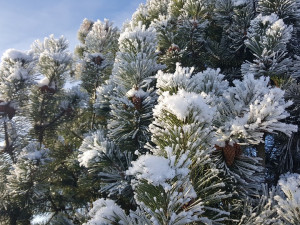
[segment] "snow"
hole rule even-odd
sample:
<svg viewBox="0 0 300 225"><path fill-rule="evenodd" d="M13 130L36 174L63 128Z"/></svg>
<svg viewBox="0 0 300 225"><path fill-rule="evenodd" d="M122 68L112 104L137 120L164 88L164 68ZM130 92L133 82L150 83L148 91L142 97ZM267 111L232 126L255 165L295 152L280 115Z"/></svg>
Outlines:
<svg viewBox="0 0 300 225"><path fill-rule="evenodd" d="M155 29L151 28L146 29L146 26L139 23L137 27L132 24L123 31L119 38L119 51L116 56L114 66L112 72L112 79L114 84L119 87L127 91L133 87L143 87L147 81L148 82L154 78L152 74L156 73L158 70L166 68L157 62L156 58L157 41Z"/></svg>
<svg viewBox="0 0 300 225"><path fill-rule="evenodd" d="M261 21L263 25L266 25L268 22L268 24L272 24L278 20L278 16L274 13L273 13L270 15L264 16L261 14L258 15L256 19Z"/></svg>
<svg viewBox="0 0 300 225"><path fill-rule="evenodd" d="M278 183L279 188L283 191L284 195L277 195L273 198L277 201L278 207L276 207L276 210L279 216L289 223L286 224L297 224L300 220L299 210L300 202L300 174L292 173L288 173L280 176Z"/></svg>
<svg viewBox="0 0 300 225"><path fill-rule="evenodd" d="M221 100L218 110L220 116L219 120L223 118L223 123L217 131L219 146L223 145L222 141L233 141L242 144L258 144L263 141L263 136L264 132L274 133L278 132L282 132L289 136L294 132L297 131L297 126L285 123L281 121L287 118L290 114L285 110L293 103L290 101L285 102L284 97L285 92L279 88L268 86L269 78L263 77L256 79L254 78L253 74L247 74L242 81L237 80L233 81L235 86L228 88L223 94L223 100Z"/></svg>
<svg viewBox="0 0 300 225"><path fill-rule="evenodd" d="M46 77L42 78L42 79L38 81L37 86L38 84L38 87L48 86L50 82L48 78Z"/></svg>
<svg viewBox="0 0 300 225"><path fill-rule="evenodd" d="M189 85L192 90L199 93L204 92L211 95L212 97L216 97L222 95L222 94L229 86L229 82L226 80L224 80L225 75L224 75L220 73L220 69L214 69L208 68L202 72L200 72L191 77L190 83Z"/></svg>
<svg viewBox="0 0 300 225"><path fill-rule="evenodd" d="M67 79L63 87L66 90L71 90L75 88L79 87L82 82L81 80L77 80ZM42 75L41 75L37 77L37 86L40 87L47 85L48 87L49 83L49 79L46 77ZM52 88L55 88L55 85L53 81L50 87Z"/></svg>
<svg viewBox="0 0 300 225"><path fill-rule="evenodd" d="M190 114L192 112L196 111L201 113L202 118L199 118L199 120L206 121L211 121L215 113L215 109L207 105L202 95L197 93L187 92L181 88L176 94L170 96L169 92L164 92L158 99L159 103L153 110L155 116L159 116L165 110L173 114L180 120L184 121Z"/></svg>
<svg viewBox="0 0 300 225"><path fill-rule="evenodd" d="M157 80L157 86L161 91L165 91L169 90L170 92L177 89L185 89L186 91L200 93L204 96L202 92L209 94L215 98L215 97L219 96L228 88L229 84L227 80L224 80L224 75L220 73L220 69L211 69L209 68L199 73L193 74L195 68L187 68L181 67L179 63L176 64L176 69L174 73L164 73L163 71L159 71L156 76Z"/></svg>
<svg viewBox="0 0 300 225"><path fill-rule="evenodd" d="M146 51L141 51L141 49L149 49L153 48L156 49L157 43L156 32L154 28L152 27L148 27L150 28L146 29L146 26L141 23L143 22L139 22L137 26L131 24L131 26L126 28L124 32L122 32L120 36L118 42L119 40L120 51L122 52L126 52L127 50L125 46L127 41L125 40L131 40L133 45L136 49L140 49L140 52L144 52Z"/></svg>
<svg viewBox="0 0 300 225"><path fill-rule="evenodd" d="M285 44L291 39L292 35L293 28L292 26L288 26L284 23L282 19L280 19L276 21L266 30L266 35L269 36L274 37L272 38L280 39L281 42Z"/></svg>
<svg viewBox="0 0 300 225"><path fill-rule="evenodd" d="M261 35L262 33L261 31L268 28L279 19L277 15L273 13L272 14L267 16L263 16L262 14L257 15L250 23L250 27L248 29L247 35L250 39L258 35Z"/></svg>
<svg viewBox="0 0 300 225"><path fill-rule="evenodd" d="M249 73L250 74L248 74L244 76L242 81L238 80L233 80L234 87L231 87L224 91L224 97L230 99L234 99L236 103L241 103L243 107L247 107L255 101L255 100L260 99L269 92L270 88L268 86L269 81L269 77L263 77L263 76L257 79L255 79L254 75ZM234 108L238 108L236 104ZM283 91L280 96L282 96Z"/></svg>
<svg viewBox="0 0 300 225"><path fill-rule="evenodd" d="M164 91L164 90L174 88L181 88L188 87L189 85L189 80L193 73L194 69L195 68L187 68L181 67L179 63L176 64L176 69L174 73L164 73L163 71L159 70L156 76L157 80L157 85L156 83L157 88L158 88Z"/></svg>
<svg viewBox="0 0 300 225"><path fill-rule="evenodd" d="M134 186L137 181L146 180L150 184L156 186L162 186L165 191L169 191L172 187L173 179L177 178L179 179L188 177L189 173L188 167L191 162L187 155L189 153L183 154L185 153L181 154L179 158L175 155L172 148L167 146L163 149L167 156L167 158L157 155L152 155L148 154L139 156L139 157L136 161L132 162L132 166L126 172L127 175L133 175L136 181L132 181ZM194 198L196 194L191 190L191 194Z"/></svg>
<svg viewBox="0 0 300 225"><path fill-rule="evenodd" d="M99 153L97 150L89 150L84 152L83 152L81 156L79 161L80 163L80 165L82 165L86 167L88 167L91 161L96 161L94 160L98 157Z"/></svg>
<svg viewBox="0 0 300 225"><path fill-rule="evenodd" d="M89 57L91 58L95 58L99 57L103 59L105 58L103 54L99 53L92 53L87 55L91 56Z"/></svg>
<svg viewBox="0 0 300 225"><path fill-rule="evenodd" d="M114 47L113 45L117 44L118 29L112 25L114 24L107 19L104 19L104 21L97 20L93 25L90 31L83 31L83 33L87 34L86 38L85 39L85 44L88 50L97 54L101 52L105 54L110 54L110 47ZM86 22L86 26L90 26L88 21L84 21L85 24Z"/></svg>
<svg viewBox="0 0 300 225"><path fill-rule="evenodd" d="M121 208L112 200L108 199L106 200L102 198L93 202L93 208L90 210L89 215L92 218L86 223L82 225L96 225L113 224L113 221L116 221L116 217L121 215L125 216L125 214ZM123 225L121 224L125 225L126 224L121 221L120 220L118 224Z"/></svg>
<svg viewBox="0 0 300 225"><path fill-rule="evenodd" d="M277 46L273 47L275 41L276 45L282 44L281 45L285 46L288 41L291 39L293 28L291 25L287 26L282 19L279 19L277 15L274 13L270 14L272 15L264 16L261 13L252 20L251 21L251 25L248 30L247 35L250 39L256 37L260 38L262 42L259 44L262 44L262 47L267 47L272 49L272 51L276 51L276 47ZM249 40L245 40L246 44L249 43ZM273 45L269 46L271 41ZM285 47L282 48L283 51Z"/></svg>
<svg viewBox="0 0 300 225"><path fill-rule="evenodd" d="M164 68L163 66L157 63L154 57L155 55L155 49L150 50L144 49L143 52L139 52L135 54L130 53L126 52L118 52L117 55L113 70L113 75L114 75L113 79L115 84L119 86L121 84L125 86L126 88L130 89L134 86L142 86L144 81L148 81L145 79L152 79L152 75L157 71ZM146 47L149 43L144 43ZM138 52L140 50L136 47ZM128 43L127 41L123 43ZM137 41L132 41L135 42Z"/></svg>
<svg viewBox="0 0 300 225"><path fill-rule="evenodd" d="M87 19L88 18L84 18L84 19L79 29L78 33L82 33L86 35L87 35L91 28L93 24L93 23L92 21Z"/></svg>
<svg viewBox="0 0 300 225"><path fill-rule="evenodd" d="M151 25L149 25L159 31L161 30L165 30L171 26L172 16L170 15L160 15L159 14L158 19L153 19L155 20L151 21ZM170 46L175 45L175 46L173 47L180 47L175 44L174 43Z"/></svg>
<svg viewBox="0 0 300 225"><path fill-rule="evenodd" d="M20 158L35 162L39 161L39 162L43 164L45 161L46 160L48 159L49 149L48 149L43 146L41 147L40 148L38 143L36 143L32 142L34 143L29 143L29 145L22 149L22 150L19 156Z"/></svg>
<svg viewBox="0 0 300 225"><path fill-rule="evenodd" d="M300 174L292 173L286 173L288 174L281 175L280 179L278 182L279 185L282 190L290 200L295 201L296 205L300 206Z"/></svg>
<svg viewBox="0 0 300 225"><path fill-rule="evenodd" d="M225 141L236 142L242 144L257 144L263 141L262 139L264 132L274 133L280 131L290 136L293 132L297 131L297 126L280 122L289 116L286 110L292 103L284 101L284 91L278 88L273 88L269 86L269 78L262 76L257 79L250 73L244 75L243 80L233 80L234 86L229 87L228 81L224 80L224 75L221 74L219 69L215 70L209 68L204 71L193 75L193 68L182 68L178 63L174 74L166 73L159 71L156 76L159 89L158 93L159 95L158 102L153 111L156 118L154 126L150 124L150 130L155 133L159 132L158 126L168 127L169 125L164 122L171 113L178 119L184 122L189 116L193 116L194 122L202 122L213 123L218 126L212 127L216 133L216 138L218 146L223 146Z"/></svg>
<svg viewBox="0 0 300 225"><path fill-rule="evenodd" d="M68 64L71 60L72 59L71 54L64 52L51 52L47 50L46 50L40 54L40 61L45 60L45 58L49 58L51 60L60 64Z"/></svg>
<svg viewBox="0 0 300 225"><path fill-rule="evenodd" d="M29 78L29 75L28 70L25 69L19 66L15 66L17 67L12 68L10 72L11 72L9 76L8 75L7 79L12 82L16 80L25 80Z"/></svg>
<svg viewBox="0 0 300 225"><path fill-rule="evenodd" d="M244 4L248 3L248 0L233 0L233 5L236 6L244 5Z"/></svg>
<svg viewBox="0 0 300 225"><path fill-rule="evenodd" d="M12 82L25 81L24 83L28 81L30 77L29 75L33 72L33 62L32 64L33 59L32 55L29 53L20 51L13 49L8 49L3 55L1 61L1 67L2 77L6 79L8 82Z"/></svg>
<svg viewBox="0 0 300 225"><path fill-rule="evenodd" d="M50 220L48 219L51 219L54 213L45 213L43 214L33 215L33 217L31 221L30 221L32 225L36 225L45 224Z"/></svg>
<svg viewBox="0 0 300 225"><path fill-rule="evenodd" d="M140 15L141 16L148 19L148 20L152 19L151 17L151 13L155 12L159 12L158 15L163 15L167 14L168 7L171 1L169 0L158 0L160 1L154 0L147 0L146 3L147 4L140 4L138 8L135 12L132 17L132 20L133 22L142 20L140 19Z"/></svg>
<svg viewBox="0 0 300 225"><path fill-rule="evenodd" d="M92 64L97 67L99 68L97 69L103 69L107 67L111 62L108 58L107 60L106 58L103 54L99 53L85 53L84 56L84 61Z"/></svg>
<svg viewBox="0 0 300 225"><path fill-rule="evenodd" d="M78 160L81 166L90 167L94 163L100 160L100 158L101 154L106 153L107 149L107 142L102 131L101 132L100 130L96 132L84 138L84 139L79 149L79 151Z"/></svg>
<svg viewBox="0 0 300 225"><path fill-rule="evenodd" d="M32 56L28 54L25 52L14 49L10 49L6 50L3 54L3 55L1 59L2 63L5 59L10 59L14 61L22 60L26 61L30 61L32 60Z"/></svg>
<svg viewBox="0 0 300 225"><path fill-rule="evenodd" d="M79 87L82 82L81 80L66 80L66 81L63 88L67 90L67 89L71 89L75 87Z"/></svg>
<svg viewBox="0 0 300 225"><path fill-rule="evenodd" d="M266 34L272 36L276 35L276 31L278 30L282 30L285 29L286 25L284 23L282 19L280 19L278 20L272 24L268 30L267 29Z"/></svg>
<svg viewBox="0 0 300 225"><path fill-rule="evenodd" d="M132 167L130 167L126 173L128 175L135 175L135 178L141 180L145 179L146 180L151 184L155 186L159 186L160 185L164 186L167 180L171 180L175 177L176 173L175 168L170 167L170 160L166 158L160 156L156 156L147 154L148 155L141 155L138 159L137 161L132 162Z"/></svg>
<svg viewBox="0 0 300 225"><path fill-rule="evenodd" d="M51 161L51 159L49 156L49 149L47 149L43 146L40 147L40 144L35 142L30 142L26 147L22 149L20 153L17 157L17 163L13 164L13 169L11 173L8 177L8 179L13 179L16 177L19 179L28 179L31 172L39 169L40 165L43 165Z"/></svg>
<svg viewBox="0 0 300 225"><path fill-rule="evenodd" d="M141 89L135 90L137 89L133 88L129 90L126 94L126 95L128 98L132 97L136 96L134 97L142 98L148 94Z"/></svg>
<svg viewBox="0 0 300 225"><path fill-rule="evenodd" d="M160 186L163 188L163 192L151 193L154 197L155 203L160 196L163 196L162 202L156 203L159 205L150 208L148 202L143 202L143 198L140 199L138 194L134 197L142 210L148 214L152 224L161 224L160 218L164 217L166 215L171 215L167 222L170 224L185 224L203 219L199 215L203 214L203 208L200 200L186 209L177 207L189 204L193 200L197 198L197 195L190 180L189 173L190 172L189 167L191 165L191 161L188 157L189 152L177 154L172 147L166 147L161 151L165 152L161 155L149 155L151 154L142 155L134 162L132 162L132 167L129 168L126 173L128 175L133 175L132 185L134 189L142 182L147 181L149 185ZM167 199L166 208L164 203L165 199ZM163 203L164 210L161 208Z"/></svg>
<svg viewBox="0 0 300 225"><path fill-rule="evenodd" d="M275 74L290 74L291 70L294 66L293 60L287 56L287 43L292 39L293 25L286 25L282 19L279 19L277 15L273 13L273 14L266 16L260 14L256 17L250 22L251 26L249 28L247 32L247 37L248 37L245 41L245 45L251 50L255 58L251 62L247 61L241 66L241 70L243 75L249 73L253 73L256 77Z"/></svg>

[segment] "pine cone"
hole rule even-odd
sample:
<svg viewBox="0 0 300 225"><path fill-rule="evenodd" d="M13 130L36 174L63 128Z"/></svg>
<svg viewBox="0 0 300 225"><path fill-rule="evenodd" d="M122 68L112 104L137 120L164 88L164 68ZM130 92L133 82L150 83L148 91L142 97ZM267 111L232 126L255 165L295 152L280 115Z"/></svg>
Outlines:
<svg viewBox="0 0 300 225"><path fill-rule="evenodd" d="M93 58L93 62L98 65L101 65L103 61L103 58L99 56Z"/></svg>
<svg viewBox="0 0 300 225"><path fill-rule="evenodd" d="M239 144L235 143L232 145L231 145L227 142L226 142L224 147L217 146L217 145L215 146L217 150L221 150L223 153L224 159L225 157L225 161L227 165L228 166L232 166L236 158L237 158L242 154L242 150Z"/></svg>
<svg viewBox="0 0 300 225"><path fill-rule="evenodd" d="M142 98L135 96L133 96L131 100L137 110L141 110L142 106Z"/></svg>
<svg viewBox="0 0 300 225"><path fill-rule="evenodd" d="M10 106L10 103L5 103L4 101L0 100L0 103L2 103L0 106L0 114L5 115L6 115L10 118L8 119L12 119L14 116L16 111L15 108Z"/></svg>
<svg viewBox="0 0 300 225"><path fill-rule="evenodd" d="M55 89L48 86L49 85L45 85L41 87L40 88L41 93L44 93L42 94L46 93L55 94L56 90Z"/></svg>

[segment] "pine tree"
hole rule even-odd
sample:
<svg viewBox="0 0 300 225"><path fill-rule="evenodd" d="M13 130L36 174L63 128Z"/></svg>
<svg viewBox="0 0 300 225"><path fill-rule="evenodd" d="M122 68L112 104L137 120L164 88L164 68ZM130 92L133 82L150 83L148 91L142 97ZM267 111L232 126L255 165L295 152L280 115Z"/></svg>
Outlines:
<svg viewBox="0 0 300 225"><path fill-rule="evenodd" d="M242 74L252 73L256 76L268 76L273 78L274 83L278 86L281 84L277 81L280 77L289 76L289 68L292 64L292 60L287 57L287 50L286 46L288 42L291 38L292 26L288 26L284 24L283 20L278 18L276 14L272 14L267 16L262 16L260 13L256 18L252 20L249 28L247 34L248 39L245 42L246 46L251 50L255 57L252 63L248 62L242 65Z"/></svg>
<svg viewBox="0 0 300 225"><path fill-rule="evenodd" d="M287 173L280 176L280 178L276 187L272 187L269 191L265 189L263 194L259 203L256 207L249 205L244 208L248 210L244 214L239 224L290 224L298 224L300 220L299 219L299 196L298 198L299 190L299 185L300 179L299 174L293 174Z"/></svg>
<svg viewBox="0 0 300 225"><path fill-rule="evenodd" d="M249 29L250 33L255 33L259 30L266 34L256 36L256 41L252 38L246 40L246 44L255 55L254 63L250 64L246 62L246 74L248 69L258 75L264 74L271 77L271 83L286 90L286 99L291 100L297 104L297 99L296 94L292 94L297 87L298 68L299 60L297 51L298 47L297 36L299 32L298 13L299 3L296 1L258 1L258 11L261 13L253 20ZM266 153L263 144L260 148L260 155L266 160L266 168L268 172L268 181L275 184L279 178L280 174L290 171L291 172L296 171L298 162L297 160L298 148L297 146L298 132L288 138L284 135L266 135L267 139L274 143L267 147ZM295 104L289 109L290 117L286 119L294 124L298 124L297 120L296 111L297 105ZM266 32L262 30L267 29Z"/></svg>
<svg viewBox="0 0 300 225"><path fill-rule="evenodd" d="M207 94L208 103L216 110L211 127L215 127L214 135L217 140L207 142L211 145L216 145L215 157L217 166L223 174L231 179L224 181L231 190L231 194L237 191L239 198L243 196L245 198L256 195L260 189L259 184L263 181L263 177L261 173L262 169L259 165L258 159L242 154L242 149L238 145L257 144L262 141L263 131L267 130L271 132L275 130L282 131L295 131L296 126L277 123L271 124L273 120L272 116L279 118L289 116L285 111L277 115L272 115L273 111L281 112L281 110L272 110L273 107L287 108L291 103L285 103L283 99L284 92L277 88L273 89L267 86L269 81L260 79L256 81L253 77L246 77L243 82L236 80L234 81L235 87L228 87L228 82L223 80L225 76L216 71L210 69L200 73L192 75L192 71L182 69L178 67L174 75L160 74L164 90L170 93L176 92L176 89L184 88L184 90ZM271 98L275 98L270 105L262 103ZM171 108L173 100L169 99L165 104ZM175 128L171 125L170 130L173 135ZM154 137L159 133L157 129L152 136ZM166 127L165 123L157 127ZM238 130L244 126L246 130ZM201 137L198 130L197 136ZM165 143L165 137L161 140ZM207 141L206 137L201 138ZM158 81L158 86L162 85ZM264 114L258 115L259 112Z"/></svg>
<svg viewBox="0 0 300 225"><path fill-rule="evenodd" d="M44 148L44 146L40 147L38 143L30 143L19 153L17 163L13 164L10 173L7 177L7 185L6 187L9 192L9 197L12 204L8 207L14 207L11 211L15 214L9 224L17 223L15 224L30 224L30 220L34 214L38 210L43 210L47 202L48 189L47 185L44 181L45 177L46 169L45 165L50 162L49 154L49 150Z"/></svg>
<svg viewBox="0 0 300 225"><path fill-rule="evenodd" d="M119 31L110 21L106 20L93 22L85 19L82 24L78 32L78 37L81 42L81 45L77 47L76 51L79 58L79 62L76 66L76 71L81 81L81 87L87 92L89 97L87 104L88 110L85 110L83 116L80 116L88 120L83 124L87 127L81 126L77 132L83 133L84 129L86 133L89 129L93 129L97 128L98 124L106 125L106 119L108 111L107 107L102 107L101 110L95 108L94 105L97 101L97 88L105 86L111 72L115 55L118 50L118 45L117 41L119 36Z"/></svg>
<svg viewBox="0 0 300 225"><path fill-rule="evenodd" d="M126 29L119 38L120 50L117 55L112 76L112 80L115 86L115 93L110 100L111 106L110 119L108 123L108 136L118 144L121 144L121 148L133 152L137 150L143 152L143 146L149 139L148 125L150 124L152 117L152 108L155 101L155 94L151 85L154 73L163 67L156 63L156 42L155 31L152 29L147 29L140 23L137 27L132 26Z"/></svg>
<svg viewBox="0 0 300 225"><path fill-rule="evenodd" d="M165 173L169 178L157 175L157 166L152 163L160 161L160 166L167 162L170 167L185 165L189 172L190 185L195 192L194 200L186 205L191 207L184 210L185 215L198 215L194 217L187 217L189 222L178 219L178 224L198 221L218 223L232 223L249 224L254 221L263 223L272 216L278 215L269 207L275 205L275 201L268 202L269 197L265 195L261 201L256 197L268 192L259 185L265 181L263 163L252 146L264 146L266 133L283 133L289 136L298 129L295 125L290 124L288 109L293 103L284 99L286 93L279 89L284 83L283 78L297 76L293 65L298 61L290 56L288 43L292 37L292 26L289 20L280 16L256 13L256 1L162 1L156 2L151 0L139 7L132 20L136 25L141 21L149 27L154 27L157 31L159 55L158 60L166 65L164 70L169 73L159 72L157 76L158 105L154 107L154 120L150 126L151 141L145 145L150 152L145 155L141 151L138 158L127 171L126 175L130 175L134 196L137 206L129 212L121 209L118 202L102 199L97 200L90 214L91 218L87 224L99 223L154 224L174 223L170 215L181 215L180 208L164 208L172 197L172 192L185 193L186 181L179 173ZM108 123L108 137L122 140L129 132L111 134L111 128ZM247 221L240 210L243 206L247 212L247 207L255 213ZM198 213L192 210L196 203L204 211ZM177 61L184 66L195 67L192 69L178 67ZM176 190L178 181L184 186ZM109 207L113 213L106 212L105 207ZM113 92L106 91L105 99ZM204 181L201 176L213 178ZM93 159L93 153L90 152L89 161ZM219 199L215 193L222 193ZM263 10L259 1L259 11ZM109 90L114 90L112 84ZM182 197L181 202L187 201ZM292 11L286 15L293 15ZM270 86L275 83L277 87ZM212 114L210 120L207 116ZM124 145L124 150L129 147ZM157 200L159 195L161 202Z"/></svg>
<svg viewBox="0 0 300 225"><path fill-rule="evenodd" d="M68 107L60 105L64 97L63 88L65 80L64 76L69 69L71 61L71 56L66 52L67 46L66 40L62 37L59 39L55 39L52 35L48 38L45 38L44 42L36 41L33 45L33 50L37 58L38 56L37 72L43 75L43 77L35 87L33 87L31 98L31 115L34 125L34 132L38 141L42 144L49 142L51 145L51 137L56 136L53 131L62 118L66 113Z"/></svg>
<svg viewBox="0 0 300 225"><path fill-rule="evenodd" d="M154 72L163 67L156 63L156 55L155 51L156 43L155 33L153 29L147 29L141 23L137 26L128 27L120 36L119 41L119 51L116 57L114 67L108 84L98 88L98 96L99 101L97 105L101 107L105 92L99 91L100 88L106 88L110 90L109 101L110 112L107 126L108 132L103 131L101 136L95 133L93 137L87 137L86 141L94 139L98 144L93 146L99 149L97 152L90 151L88 145L84 142L80 149L79 161L85 166L90 169L91 173L96 174L101 178L100 190L103 195L108 195L131 208L133 204L132 189L130 185L130 178L124 174L135 157L134 152L145 152L144 145L150 138L150 133L147 126L151 123L152 115L152 107L156 100L154 89L152 86ZM90 158L97 155L100 157L94 162L88 163ZM98 165L103 165L102 168ZM105 143L112 143L108 145Z"/></svg>
<svg viewBox="0 0 300 225"><path fill-rule="evenodd" d="M48 38L45 38L43 42L39 41L35 42L32 48L38 60L36 71L43 76L39 82L32 88L30 110L30 118L33 124L33 128L31 131L32 139L37 141L40 146L44 146L49 149L49 154L51 161L47 166L48 173L45 178L47 181L47 201L41 211L53 214L48 222L53 224L56 219L76 222L80 221L80 215L76 213L77 209L84 208L86 203L83 198L84 189L80 188L79 178L81 173L77 157L77 150L81 142L79 137L72 135L66 135L69 131L65 124L71 123L78 118L82 103L85 99L85 95L76 88L68 91L63 88L67 77L70 73L72 61L71 54L67 51L68 45L66 39L62 37L56 40L53 35Z"/></svg>
<svg viewBox="0 0 300 225"><path fill-rule="evenodd" d="M297 0L268 0L264 1L260 0L258 2L258 11L264 15L270 15L274 13L280 18L285 20L285 22L295 22L295 20L299 19L298 11L299 3Z"/></svg>
<svg viewBox="0 0 300 225"><path fill-rule="evenodd" d="M286 223L289 224L296 224L300 222L299 205L299 190L300 178L299 174L288 174L281 175L278 185L284 194L278 195L277 195L273 198L277 201L277 205L276 210L279 217L281 219Z"/></svg>
<svg viewBox="0 0 300 225"><path fill-rule="evenodd" d="M1 179L4 183L2 187L5 191L1 196L2 206L1 222L8 224L29 224L34 215L41 213L65 214L69 212L75 213L72 207L83 206L82 202L78 204L73 192L76 188L76 184L69 184L70 180L75 181L76 162L68 162L71 153L65 150L72 147L68 143L56 141L63 130L63 124L72 120L72 113L82 99L81 93L75 90L66 93L63 89L65 77L69 71L71 59L70 54L66 52L67 44L65 38L56 39L51 35L42 42L38 41L32 46L32 50L28 53L12 50L6 52L1 68L3 91L2 95L6 101L14 103L16 108L9 109L9 104L3 104L3 120L6 125L5 148L11 150L0 153L3 160L1 167ZM41 77L39 82L34 82L37 73ZM71 210L66 208L71 206Z"/></svg>
<svg viewBox="0 0 300 225"><path fill-rule="evenodd" d="M22 115L24 115L26 111L26 106L28 103L28 97L31 84L32 85L34 77L34 67L35 61L31 52L24 52L13 49L8 49L3 55L1 65L1 82L0 80L1 88L1 106L0 111L1 113L3 126L1 127L1 131L3 135L4 147L4 152L9 154L13 161L15 161L15 155L17 150L23 147L18 145L20 144L20 138L25 137L21 133L23 128L22 127L21 121L25 119ZM17 113L18 117L15 117Z"/></svg>
<svg viewBox="0 0 300 225"><path fill-rule="evenodd" d="M0 161L0 224L31 224L36 216L45 216L45 224L140 224L248 224L299 224L299 173L300 160L298 143L300 46L299 37L299 0L147 0L145 4L141 4L129 22L125 24L121 32L107 20L94 22L84 18L78 33L79 45L75 50L75 56L69 53L67 41L62 37L56 40L53 35L33 44L30 51L24 52L10 49L4 53L0 68L0 138L1 142ZM67 89L64 83L75 74L80 83L77 88Z"/></svg>
<svg viewBox="0 0 300 225"><path fill-rule="evenodd" d="M7 224L16 224L17 222L24 221L21 223L27 224L32 214L32 205L26 207L26 204L32 196L26 186L21 194L14 191L9 185L13 185L12 177L16 176L17 171L16 167L18 162L18 157L29 140L28 135L30 124L24 115L26 114L26 104L28 104L28 94L34 78L34 69L35 61L31 52L24 52L13 49L9 49L3 54L0 71L1 79L0 83L2 88L1 95L1 132L2 150L0 154L1 162L1 173L0 173L2 185L1 186L1 201L2 203L0 207L1 214L0 221ZM16 181L14 185L23 185L22 181Z"/></svg>
<svg viewBox="0 0 300 225"><path fill-rule="evenodd" d="M255 80L253 76L246 76L243 81L234 80L235 87L228 87L228 82L223 80L224 76L213 70L209 69L201 73L193 74L192 70L177 67L175 74L168 74L158 73L158 79L157 84L160 96L158 100L158 104L154 109L155 120L150 127L152 134L152 141L155 145L149 147L153 155L141 155L128 170L126 174L133 175L132 183L138 210L145 211L153 223L163 224L167 222L172 224L173 218L167 215L181 215L179 208L164 208L170 201L173 203L179 201L185 204L187 200L172 200L172 192L185 194L186 183L181 174L166 172L164 176L160 175L161 170L168 171L169 169L160 168L166 159L170 168L183 165L189 169L191 184L195 192L192 202L187 204L186 214L191 209L191 215L197 216L195 221L205 219L205 215L210 215L209 219L215 218L216 222L221 221L226 213L222 208L229 210L229 205L225 206L225 202L237 207L245 200L250 197L254 200L260 189L260 184L263 180L258 160L243 154L239 145L256 144L262 141L263 131L284 131L288 134L295 130L295 126L277 122L278 119L285 119L288 115L285 109L292 103L286 103L283 99L284 92L277 88L268 88L268 79L261 79ZM193 211L193 202L203 205L203 211L200 215ZM240 216L234 208L231 212L231 219L238 219ZM105 214L99 214L99 221L107 219ZM189 219L185 221L178 219L178 224L185 224ZM120 214L116 215L112 221L118 221ZM177 182L184 186L178 188ZM226 196L226 189L231 191ZM240 203L231 200L236 198ZM219 204L223 197L223 205ZM152 163L161 161L158 165ZM232 196L230 201L225 199ZM154 200L160 198L161 202ZM278 114L271 114L278 111Z"/></svg>

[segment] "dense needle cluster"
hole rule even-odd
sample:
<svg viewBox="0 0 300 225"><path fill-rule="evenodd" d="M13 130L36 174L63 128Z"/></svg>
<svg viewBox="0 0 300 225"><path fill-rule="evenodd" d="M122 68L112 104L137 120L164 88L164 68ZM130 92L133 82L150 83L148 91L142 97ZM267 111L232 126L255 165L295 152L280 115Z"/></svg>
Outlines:
<svg viewBox="0 0 300 225"><path fill-rule="evenodd" d="M141 4L132 17L120 30L107 19L94 21L84 19L78 31L79 44L72 54L68 50L68 43L64 37L56 38L52 35L41 41L35 41L28 52L8 49L1 58L0 77L0 224L21 225L33 224L100 225L112 224L133 225L235 224L244 225L285 224L289 225L300 224L300 175L299 120L300 88L299 84L300 58L300 2L296 0L147 0L145 4Z"/></svg>

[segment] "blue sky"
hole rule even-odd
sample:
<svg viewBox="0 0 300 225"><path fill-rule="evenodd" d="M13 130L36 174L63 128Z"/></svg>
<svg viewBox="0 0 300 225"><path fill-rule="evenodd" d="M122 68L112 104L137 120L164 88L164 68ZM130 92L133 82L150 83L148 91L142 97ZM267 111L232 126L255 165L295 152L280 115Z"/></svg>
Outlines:
<svg viewBox="0 0 300 225"><path fill-rule="evenodd" d="M77 31L83 19L86 18L96 21L98 19L102 20L105 18L115 22L120 28L126 19L130 19L132 14L140 4L145 2L145 0L0 0L0 54L1 56L6 49L13 48L23 50L29 49L33 41L37 39L41 39L54 33L55 37L63 35L67 38L70 44L70 50L73 51L74 47L78 44L77 37Z"/></svg>

